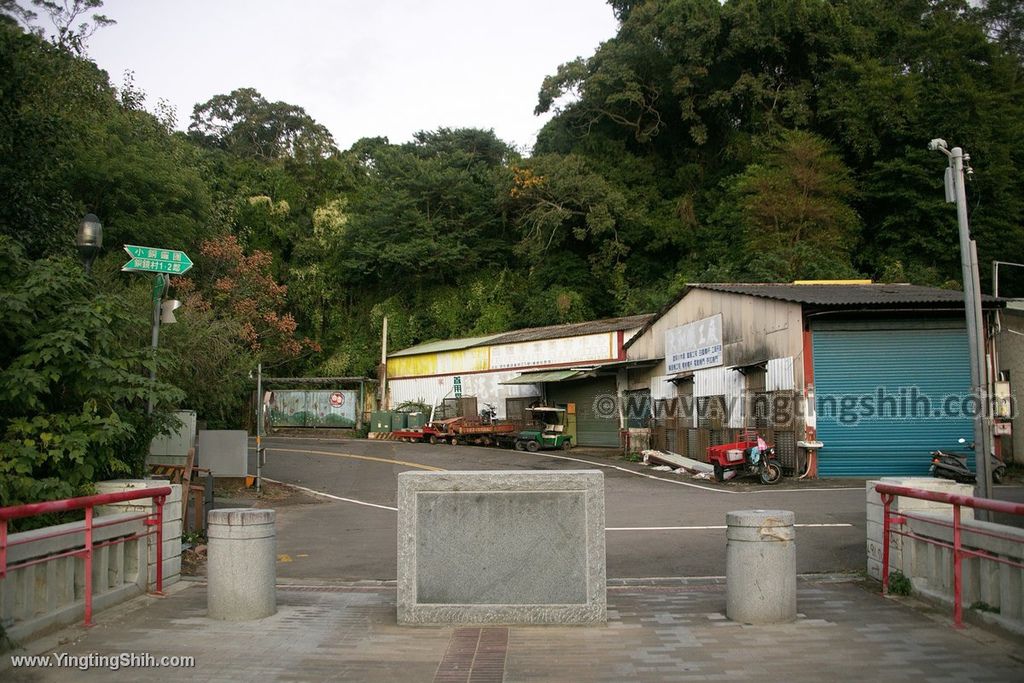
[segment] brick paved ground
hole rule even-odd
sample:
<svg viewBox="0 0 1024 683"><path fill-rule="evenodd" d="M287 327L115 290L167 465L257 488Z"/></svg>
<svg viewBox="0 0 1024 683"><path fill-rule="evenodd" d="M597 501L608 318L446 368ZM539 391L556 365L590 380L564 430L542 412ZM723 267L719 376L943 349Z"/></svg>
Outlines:
<svg viewBox="0 0 1024 683"><path fill-rule="evenodd" d="M202 681L460 681L780 681L1024 681L1024 652L1020 644L975 627L954 631L946 614L932 615L901 602L884 599L852 582L800 582L798 597L799 618L794 624L755 627L732 622L724 617L725 589L723 585L610 587L608 626L581 628L557 627L399 627L395 621L395 588L387 586L279 586L277 615L260 621L241 623L214 622L206 618L205 585L195 582L161 600L142 598L126 607L101 614L96 628L65 630L63 643L36 641L34 651L85 654L150 653L154 655L193 655L197 663L194 669L131 670L9 669L8 655L0 666L0 681L140 680Z"/></svg>

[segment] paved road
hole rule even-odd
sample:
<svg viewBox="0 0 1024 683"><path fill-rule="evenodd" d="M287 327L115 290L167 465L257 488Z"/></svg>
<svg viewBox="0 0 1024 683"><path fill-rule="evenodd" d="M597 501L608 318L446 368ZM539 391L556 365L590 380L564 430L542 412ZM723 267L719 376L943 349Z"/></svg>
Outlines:
<svg viewBox="0 0 1024 683"><path fill-rule="evenodd" d="M830 488L815 482L788 482L772 488L732 483L697 482L671 474L660 474L605 453L554 452L533 454L503 449L356 440L330 440L270 438L265 441L268 462L263 476L335 496L297 509L287 504L265 503L279 508L279 552L292 561L279 565L279 576L299 578L361 579L394 579L396 575L396 475L412 469L477 470L519 470L600 469L605 472L608 578L640 578L678 576L722 576L725 564L725 514L732 509L779 508L795 511L798 527L798 572L805 573L856 571L864 568L864 481L852 480Z"/></svg>

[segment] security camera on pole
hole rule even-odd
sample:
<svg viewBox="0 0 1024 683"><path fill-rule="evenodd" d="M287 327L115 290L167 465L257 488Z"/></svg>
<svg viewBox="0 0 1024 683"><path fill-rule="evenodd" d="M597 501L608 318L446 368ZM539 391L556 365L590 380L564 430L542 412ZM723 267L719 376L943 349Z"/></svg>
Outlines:
<svg viewBox="0 0 1024 683"><path fill-rule="evenodd" d="M949 150L945 140L934 139L927 145L931 151L940 151L948 157L949 165L945 173L945 190L947 202L956 204L958 221L966 321L969 346L972 393L978 400L976 413L974 417L974 447L977 477L976 494L981 497L991 498L992 488L990 453L992 439L986 419L988 403L987 376L985 365L985 342L976 243L970 237L965 188L965 166L967 175L971 175L970 158L959 146ZM975 514L980 518L987 518L987 513L978 509Z"/></svg>

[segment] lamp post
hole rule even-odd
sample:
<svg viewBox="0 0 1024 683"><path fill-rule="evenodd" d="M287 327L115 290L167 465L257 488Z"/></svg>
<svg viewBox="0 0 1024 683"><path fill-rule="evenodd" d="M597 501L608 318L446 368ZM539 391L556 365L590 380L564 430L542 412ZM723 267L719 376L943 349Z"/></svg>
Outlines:
<svg viewBox="0 0 1024 683"><path fill-rule="evenodd" d="M89 213L83 217L78 226L76 238L76 245L87 274L91 274L91 266L102 247L102 225L95 214Z"/></svg>
<svg viewBox="0 0 1024 683"><path fill-rule="evenodd" d="M976 495L991 499L992 488L990 454L991 437L985 421L988 399L985 357L985 342L976 243L970 238L965 187L965 166L967 176L973 172L969 165L970 157L960 147L948 148L945 140L933 139L928 146L930 150L942 152L948 159L949 164L945 173L945 190L947 203L956 203L958 222L966 322L969 348L972 392L978 399L978 409L974 417L974 448L976 463ZM987 519L987 512L979 510L978 519Z"/></svg>

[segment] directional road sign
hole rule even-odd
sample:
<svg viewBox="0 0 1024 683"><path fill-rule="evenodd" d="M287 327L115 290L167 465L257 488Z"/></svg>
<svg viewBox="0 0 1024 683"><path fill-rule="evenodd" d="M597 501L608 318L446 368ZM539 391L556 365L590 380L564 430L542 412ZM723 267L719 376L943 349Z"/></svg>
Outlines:
<svg viewBox="0 0 1024 683"><path fill-rule="evenodd" d="M183 251L130 245L125 245L124 250L133 258L122 267L121 271L141 271L179 275L184 273L192 267L193 263Z"/></svg>

